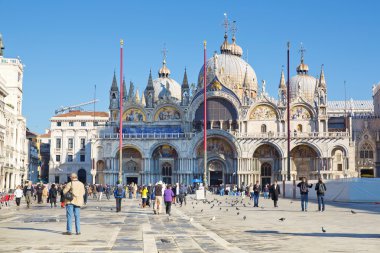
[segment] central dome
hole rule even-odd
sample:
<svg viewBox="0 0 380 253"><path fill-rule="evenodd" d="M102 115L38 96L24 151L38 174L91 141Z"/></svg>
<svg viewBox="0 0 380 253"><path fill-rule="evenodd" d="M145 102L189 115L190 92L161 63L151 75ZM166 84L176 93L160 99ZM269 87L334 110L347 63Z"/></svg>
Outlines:
<svg viewBox="0 0 380 253"><path fill-rule="evenodd" d="M154 94L154 101L156 101L162 98L169 97L171 97L178 100L181 100L181 88L180 84L173 79L172 79L168 77L160 77L158 78L153 80Z"/></svg>
<svg viewBox="0 0 380 253"><path fill-rule="evenodd" d="M228 88L236 93L240 99L243 97L244 90L247 90L249 95L253 98L256 97L257 89L258 89L256 73L250 65L240 57L242 53L241 47L236 44L234 39L233 44L228 44L226 35L225 40L221 47L221 54L217 54L215 53L213 57L207 60L206 64L207 68L207 84L211 83L211 82L216 76L220 82ZM198 86L199 88L203 87L204 66L201 67L198 78Z"/></svg>

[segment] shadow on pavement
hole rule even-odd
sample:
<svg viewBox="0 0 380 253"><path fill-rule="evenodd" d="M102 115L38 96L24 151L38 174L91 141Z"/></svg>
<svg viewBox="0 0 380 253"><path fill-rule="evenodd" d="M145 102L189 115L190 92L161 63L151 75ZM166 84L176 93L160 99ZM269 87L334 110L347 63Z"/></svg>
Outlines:
<svg viewBox="0 0 380 253"><path fill-rule="evenodd" d="M247 233L260 234L265 234L291 236L295 236L316 237L333 237L354 238L360 238L365 239L365 238L369 239L374 238L380 238L380 234L365 234L345 233L297 233L293 233L281 232L273 230L255 230L257 231L252 230L248 230Z"/></svg>
<svg viewBox="0 0 380 253"><path fill-rule="evenodd" d="M58 231L47 229L38 228L24 227L6 227L4 228L16 230L20 230L27 231L25 230L36 231L47 232L49 233L62 234L62 231Z"/></svg>

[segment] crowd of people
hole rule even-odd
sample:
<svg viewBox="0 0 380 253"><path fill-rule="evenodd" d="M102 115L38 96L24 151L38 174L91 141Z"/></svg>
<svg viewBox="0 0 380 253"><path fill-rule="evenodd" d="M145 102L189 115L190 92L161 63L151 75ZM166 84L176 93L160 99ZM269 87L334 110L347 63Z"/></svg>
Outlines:
<svg viewBox="0 0 380 253"><path fill-rule="evenodd" d="M181 207L186 204L186 196L198 189L197 185L188 185L177 183L172 185L159 181L155 184L139 185L132 183L125 185L118 181L116 186L98 184L86 185L79 181L76 174L72 173L70 177L70 182L62 184L48 184L38 183L33 185L31 181L27 182L24 186L18 186L12 196L15 200L17 206L19 207L21 203L21 198L25 197L26 207L30 208L31 204L35 202L40 205L49 204L51 208L56 208L59 201L61 208L66 208L66 212L67 222L65 235L72 235L72 220L75 219L75 227L77 236L81 234L80 227L80 211L81 207L87 204L88 198L91 198L97 201L102 201L103 194L107 200L111 200L111 194L115 198L116 204L116 212L120 212L122 208L122 198L134 199L141 198L140 204L141 208L152 208L153 214L158 215L162 214L163 205L165 208L165 214L171 216L171 207L178 204ZM211 192L224 196L224 194L244 197L249 197L253 202L254 207L259 207L259 199L261 195L266 199L272 198L275 209L278 207L278 201L281 194L280 186L276 179L272 185L261 186L257 180L255 184L245 186L244 184L239 188L235 185L220 185L220 187L208 187ZM309 184L306 178L302 178L302 181L296 186L300 189L301 203L301 210L307 212L308 204L308 197L309 189L313 187L313 184ZM320 178L315 187L318 201L318 210L322 212L325 211L324 195L327 190L326 186Z"/></svg>

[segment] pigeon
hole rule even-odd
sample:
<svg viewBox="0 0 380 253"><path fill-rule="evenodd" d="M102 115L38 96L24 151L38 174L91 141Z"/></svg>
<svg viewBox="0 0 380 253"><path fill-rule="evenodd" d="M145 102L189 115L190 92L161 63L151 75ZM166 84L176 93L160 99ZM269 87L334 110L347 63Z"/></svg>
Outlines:
<svg viewBox="0 0 380 253"><path fill-rule="evenodd" d="M243 204L244 207L246 207L246 204Z"/></svg>
<svg viewBox="0 0 380 253"><path fill-rule="evenodd" d="M110 210L113 211L112 207Z"/></svg>
<svg viewBox="0 0 380 253"><path fill-rule="evenodd" d="M237 206L236 209L236 210L240 210Z"/></svg>
<svg viewBox="0 0 380 253"><path fill-rule="evenodd" d="M290 204L294 203L292 202L294 201L290 201Z"/></svg>
<svg viewBox="0 0 380 253"><path fill-rule="evenodd" d="M322 232L325 233L327 232L322 226Z"/></svg>
<svg viewBox="0 0 380 253"><path fill-rule="evenodd" d="M222 210L221 206L220 209L221 210Z"/></svg>
<svg viewBox="0 0 380 253"><path fill-rule="evenodd" d="M203 209L200 211L203 212Z"/></svg>
<svg viewBox="0 0 380 253"><path fill-rule="evenodd" d="M193 220L192 216L189 221L192 222Z"/></svg>
<svg viewBox="0 0 380 253"><path fill-rule="evenodd" d="M243 220L246 220L246 216L245 217L244 215Z"/></svg>
<svg viewBox="0 0 380 253"><path fill-rule="evenodd" d="M283 221L281 222L285 221L286 218L280 218L279 221Z"/></svg>
<svg viewBox="0 0 380 253"><path fill-rule="evenodd" d="M193 205L193 210L195 208Z"/></svg>
<svg viewBox="0 0 380 253"><path fill-rule="evenodd" d="M216 219L216 217L214 216L209 220L212 221Z"/></svg>
<svg viewBox="0 0 380 253"><path fill-rule="evenodd" d="M237 212L237 216L238 215L241 213Z"/></svg>
<svg viewBox="0 0 380 253"><path fill-rule="evenodd" d="M356 212L352 210L351 211L352 214L356 214Z"/></svg>
<svg viewBox="0 0 380 253"><path fill-rule="evenodd" d="M228 212L228 209L225 210Z"/></svg>

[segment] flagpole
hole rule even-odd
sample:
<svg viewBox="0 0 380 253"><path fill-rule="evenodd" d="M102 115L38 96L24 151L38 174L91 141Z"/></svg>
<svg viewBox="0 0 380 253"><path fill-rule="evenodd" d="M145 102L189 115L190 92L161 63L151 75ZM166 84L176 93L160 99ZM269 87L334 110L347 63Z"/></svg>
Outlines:
<svg viewBox="0 0 380 253"><path fill-rule="evenodd" d="M207 42L205 41L203 42L204 48L204 170L203 181L205 189L206 189L208 185L207 178L207 93L206 89L207 81L206 79L207 75L206 56L206 48Z"/></svg>
<svg viewBox="0 0 380 253"><path fill-rule="evenodd" d="M123 87L123 48L124 42L122 38L120 41L120 95L119 110L120 108L119 115L119 176L118 174L119 183L122 183L122 160L123 156L122 153L123 131L122 117L123 113L123 92L124 94Z"/></svg>

